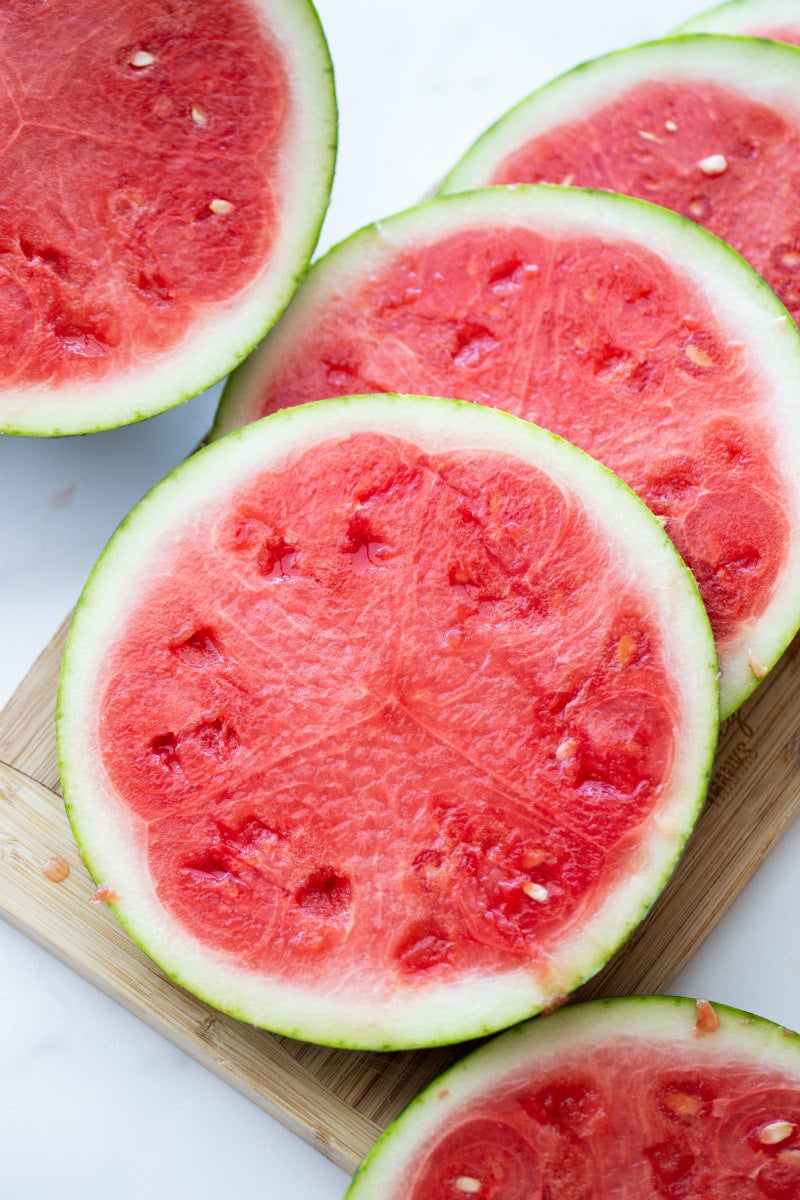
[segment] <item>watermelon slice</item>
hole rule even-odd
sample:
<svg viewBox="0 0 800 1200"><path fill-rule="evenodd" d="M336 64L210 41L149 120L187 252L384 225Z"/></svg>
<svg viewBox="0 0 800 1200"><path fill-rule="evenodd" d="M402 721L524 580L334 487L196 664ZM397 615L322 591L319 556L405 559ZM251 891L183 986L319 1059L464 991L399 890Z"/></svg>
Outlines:
<svg viewBox="0 0 800 1200"><path fill-rule="evenodd" d="M662 528L619 480L557 437L495 410L433 399L373 397L294 408L240 431L195 456L159 485L125 521L96 566L76 613L64 662L57 723L64 795L77 838L93 876L131 934L171 976L218 1007L257 1025L322 1043L382 1048L451 1042L502 1027L550 1003L599 968L642 917L677 859L704 794L716 735L716 667L709 627L694 584Z"/></svg>
<svg viewBox="0 0 800 1200"><path fill-rule="evenodd" d="M316 14L308 0L121 0L108 5L92 0L70 0L69 4L6 0L0 7L0 305L4 329L0 356L0 432L43 435L86 432L132 422L179 403L213 383L246 355L283 308L310 258L328 200L335 153L336 114L330 61Z"/></svg>
<svg viewBox="0 0 800 1200"><path fill-rule="evenodd" d="M729 0L702 13L682 25L676 32L692 33L703 32L765 38L800 45L800 8L796 0Z"/></svg>
<svg viewBox="0 0 800 1200"><path fill-rule="evenodd" d="M800 313L800 226L797 215L795 174L800 156L800 51L783 43L695 35L654 42L607 55L572 70L528 97L480 138L446 179L442 191L459 191L490 184L564 182L630 194L669 208L702 224L739 251L766 278L796 319Z"/></svg>
<svg viewBox="0 0 800 1200"><path fill-rule="evenodd" d="M388 1129L357 1173L345 1200L573 1200L596 1200L608 1196L645 1200L796 1200L800 1193L800 1046L797 1035L762 1019L728 1007L672 997L635 997L574 1006L506 1033L470 1055L429 1086Z"/></svg>
<svg viewBox="0 0 800 1200"><path fill-rule="evenodd" d="M800 621L800 408L800 344L795 327L769 290L738 257L691 223L634 200L565 189L495 189L436 201L362 231L315 264L281 324L230 381L217 416L216 435L285 406L352 391L411 391L501 405L566 437L619 473L661 519L698 580L717 640L722 671L722 715L732 712L778 659Z"/></svg>

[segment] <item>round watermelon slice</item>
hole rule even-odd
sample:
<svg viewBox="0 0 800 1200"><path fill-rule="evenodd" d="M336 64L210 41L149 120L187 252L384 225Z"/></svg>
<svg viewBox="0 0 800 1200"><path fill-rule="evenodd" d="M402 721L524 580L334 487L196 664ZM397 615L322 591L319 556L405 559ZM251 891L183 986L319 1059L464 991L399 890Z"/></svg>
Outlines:
<svg viewBox="0 0 800 1200"><path fill-rule="evenodd" d="M0 9L0 283L0 432L38 435L86 432L136 421L179 403L213 383L244 357L276 318L308 264L328 201L335 153L336 114L330 61L316 14L308 0L119 0L109 5L90 0L30 4L29 0L5 0Z"/></svg>
<svg viewBox="0 0 800 1200"><path fill-rule="evenodd" d="M90 870L129 932L173 978L222 1009L255 1024L321 1043L384 1048L457 1041L505 1026L549 1004L598 969L643 916L673 867L703 798L717 725L716 667L710 630L695 585L662 528L620 480L556 436L491 409L423 398L369 397L294 408L233 434L192 458L151 493L124 523L101 557L77 609L64 660L57 721L66 808Z"/></svg>
<svg viewBox="0 0 800 1200"><path fill-rule="evenodd" d="M345 392L403 390L500 405L569 439L616 471L660 517L698 581L716 635L722 672L722 714L732 711L776 662L800 621L800 407L800 340L783 307L739 257L690 222L630 199L566 189L522 188L440 199L361 231L314 265L281 324L233 377L224 395L214 431L218 434L280 408Z"/></svg>
<svg viewBox="0 0 800 1200"><path fill-rule="evenodd" d="M800 1193L800 1045L796 1034L739 1010L681 997L633 997L574 1006L506 1033L471 1054L429 1086L388 1129L363 1164L347 1194L347 1200L577 1200L599 1200L607 1196L647 1200L796 1200Z"/></svg>
<svg viewBox="0 0 800 1200"><path fill-rule="evenodd" d="M772 39L800 46L800 9L796 0L729 0L702 13L682 25L676 32L691 33L705 32Z"/></svg>
<svg viewBox="0 0 800 1200"><path fill-rule="evenodd" d="M484 134L447 177L442 191L460 191L491 184L564 183L625 193L662 205L702 224L740 252L772 286L796 319L800 313L800 230L796 202L800 154L800 51L777 42L695 35L654 42L604 56L568 72L528 97Z"/></svg>

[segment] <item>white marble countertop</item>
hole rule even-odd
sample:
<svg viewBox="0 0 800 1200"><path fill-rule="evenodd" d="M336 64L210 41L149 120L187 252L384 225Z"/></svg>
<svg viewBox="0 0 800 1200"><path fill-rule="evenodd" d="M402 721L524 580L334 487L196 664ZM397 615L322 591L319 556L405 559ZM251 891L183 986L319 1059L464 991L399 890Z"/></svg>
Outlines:
<svg viewBox="0 0 800 1200"><path fill-rule="evenodd" d="M210 1200L232 1188L238 1195L299 1200L340 1200L348 1183L344 1173L37 947L0 921L0 1195L6 1200L141 1200L145 1197ZM578 62L613 48L658 36L697 10L692 0L675 0L667 12L637 0L564 0L559 4L527 0L318 0L336 68L341 118L339 161L332 205L321 243L323 249L366 222L406 207L427 191L487 124L533 87ZM0 439L0 704L4 703L72 605L99 550L115 525L142 493L193 447L209 426L216 397L207 394L165 416L114 433L60 440ZM800 940L795 923L800 906L800 825L793 827L671 989L739 1005L800 1030Z"/></svg>

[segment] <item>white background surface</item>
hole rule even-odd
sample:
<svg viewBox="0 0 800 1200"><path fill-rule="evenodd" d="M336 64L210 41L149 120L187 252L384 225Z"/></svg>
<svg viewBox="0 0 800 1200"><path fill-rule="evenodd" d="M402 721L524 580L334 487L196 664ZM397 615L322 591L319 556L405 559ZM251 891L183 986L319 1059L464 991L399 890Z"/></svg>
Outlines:
<svg viewBox="0 0 800 1200"><path fill-rule="evenodd" d="M142 1200L146 1198L209 1200L231 1192L246 1197L341 1200L347 1176L222 1083L0 921L0 1195L5 1200ZM481 130L513 102L560 71L598 53L662 34L697 10L691 0L675 0L668 9L634 0L490 0L318 0L336 69L341 118L339 166L321 249L365 223L407 206L431 187ZM147 489L193 447L210 425L215 397L206 395L161 418L115 433L63 440L0 439L0 705L5 701L77 597L91 564L118 520ZM672 989L736 1004L800 1029L800 826L793 828Z"/></svg>

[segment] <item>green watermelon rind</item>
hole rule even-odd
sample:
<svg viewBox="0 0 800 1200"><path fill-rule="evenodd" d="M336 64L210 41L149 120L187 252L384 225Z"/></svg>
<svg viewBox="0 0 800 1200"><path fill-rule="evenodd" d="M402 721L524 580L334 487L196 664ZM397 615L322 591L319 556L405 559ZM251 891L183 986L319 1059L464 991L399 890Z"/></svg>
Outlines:
<svg viewBox="0 0 800 1200"><path fill-rule="evenodd" d="M796 0L727 0L704 11L684 22L674 30L676 34L704 32L737 36L754 36L752 31L756 26L766 31L771 25L775 28L793 25L800 27L800 12Z"/></svg>
<svg viewBox="0 0 800 1200"><path fill-rule="evenodd" d="M704 800L716 746L718 699L714 642L696 585L658 522L618 478L560 438L498 410L441 399L382 396L335 399L286 410L248 426L198 452L152 490L123 522L96 564L77 607L63 661L57 708L58 753L66 808L78 845L96 883L108 885L119 898L112 905L131 937L177 983L231 1016L285 1035L328 1045L381 1050L443 1044L492 1033L542 1009L595 974L634 930L662 890L678 860ZM153 569L153 549L173 522L192 518L211 495L217 503L254 473L318 441L373 428L395 435L421 439L422 446L496 448L537 462L560 479L574 481L591 503L592 519L602 523L619 548L653 583L654 604L673 635L666 648L675 658L669 668L681 695L682 731L672 789L626 884L584 930L577 950L570 949L565 966L540 983L527 968L450 985L392 991L380 1011L361 995L313 995L304 987L260 983L224 955L203 949L160 907L128 838L136 818L110 805L95 742L94 691L102 656L137 599L130 581Z"/></svg>
<svg viewBox="0 0 800 1200"><path fill-rule="evenodd" d="M281 315L309 266L329 203L337 151L338 117L332 62L319 16L311 0L253 0L264 12L269 30L286 48L285 62L298 97L297 127L289 137L281 170L285 217L270 259L249 284L229 300L210 307L174 347L134 369L95 381L80 381L73 385L0 388L0 433L41 437L93 433L141 421L185 403L223 378L247 357Z"/></svg>
<svg viewBox="0 0 800 1200"><path fill-rule="evenodd" d="M532 138L587 115L598 104L622 97L624 88L663 78L691 82L695 80L743 89L749 97L777 109L783 116L790 112L800 125L800 48L790 44L749 37L734 37L708 33L680 34L635 45L582 63L536 89L496 120L476 139L443 180L438 195L467 191L484 186L500 163Z"/></svg>
<svg viewBox="0 0 800 1200"><path fill-rule="evenodd" d="M735 250L689 219L639 199L587 189L515 185L442 196L361 229L333 248L313 265L279 324L227 383L210 436L215 440L251 419L252 406L264 380L314 313L334 300L335 293L420 237L476 221L515 222L529 220L535 227L566 231L575 228L640 242L701 285L725 327L753 349L753 357L774 401L769 418L781 471L789 495L794 537L785 570L768 606L755 625L747 625L726 652L721 687L721 718L729 716L762 681L751 671L750 654L769 671L780 659L800 626L800 481L795 464L800 461L800 407L796 400L800 377L800 334L785 307L762 278Z"/></svg>
<svg viewBox="0 0 800 1200"><path fill-rule="evenodd" d="M573 1055L583 1040L592 1045L619 1037L642 1039L646 1053L648 1041L677 1039L680 1043L690 1042L700 1061L707 1060L712 1067L724 1063L726 1053L795 1075L800 1088L800 1036L766 1019L727 1005L712 1003L720 1024L716 1032L696 1037L697 1002L691 998L671 996L636 996L597 1000L569 1007L514 1027L469 1054L429 1084L384 1131L359 1168L343 1200L389 1200L404 1193L402 1187L407 1167L422 1145L435 1135L436 1128L469 1102L512 1075L518 1076L528 1057L539 1066L563 1047Z"/></svg>

